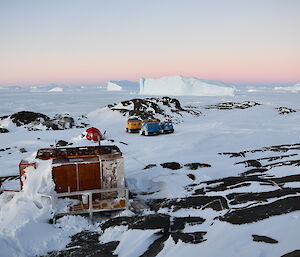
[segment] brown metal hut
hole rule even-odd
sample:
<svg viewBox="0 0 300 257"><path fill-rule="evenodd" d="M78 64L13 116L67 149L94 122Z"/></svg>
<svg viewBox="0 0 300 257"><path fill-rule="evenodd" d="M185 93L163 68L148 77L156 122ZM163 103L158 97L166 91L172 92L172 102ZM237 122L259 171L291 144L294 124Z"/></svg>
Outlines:
<svg viewBox="0 0 300 257"><path fill-rule="evenodd" d="M116 146L87 146L85 147L48 148L44 149L39 149L36 156L36 159L47 160L52 159L52 175L55 186L56 196L68 197L81 199L82 195L93 193L92 199L107 199L116 197L119 193L116 189L125 189L124 172L124 161L120 149ZM35 163L29 163L23 160L19 164L21 189L23 187L23 183L26 178L26 167L31 166L35 166ZM127 203L123 201L121 205L120 204L116 207L123 208Z"/></svg>

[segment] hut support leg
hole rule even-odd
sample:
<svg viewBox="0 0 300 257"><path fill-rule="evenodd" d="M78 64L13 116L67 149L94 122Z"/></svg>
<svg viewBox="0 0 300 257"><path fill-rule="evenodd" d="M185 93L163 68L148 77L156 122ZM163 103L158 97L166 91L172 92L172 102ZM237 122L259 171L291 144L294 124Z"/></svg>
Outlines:
<svg viewBox="0 0 300 257"><path fill-rule="evenodd" d="M89 216L92 221L93 215L93 206L92 197L92 193L90 193L88 194L89 208Z"/></svg>
<svg viewBox="0 0 300 257"><path fill-rule="evenodd" d="M126 206L126 210L130 209L129 208L129 190L127 189L125 189L125 196Z"/></svg>

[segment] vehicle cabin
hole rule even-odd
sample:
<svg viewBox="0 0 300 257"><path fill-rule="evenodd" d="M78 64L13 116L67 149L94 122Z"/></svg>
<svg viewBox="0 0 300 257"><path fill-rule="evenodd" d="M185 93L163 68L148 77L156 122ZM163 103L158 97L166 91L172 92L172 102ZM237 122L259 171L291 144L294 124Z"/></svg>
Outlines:
<svg viewBox="0 0 300 257"><path fill-rule="evenodd" d="M49 195L50 199L67 198L77 199L76 204L69 207L67 214L88 213L103 211L126 209L128 200L128 191L125 186L124 173L124 161L120 149L116 146L87 146L85 147L51 148L41 149L37 151L36 159L45 160L52 160L52 177L55 184L55 195ZM19 166L20 170L20 181L22 189L26 178L26 168L30 166L37 167L39 162L35 162L29 163L22 159Z"/></svg>
<svg viewBox="0 0 300 257"><path fill-rule="evenodd" d="M150 135L156 135L160 133L160 121L157 119L150 119L148 120L144 120L142 126L141 131L140 129L140 134L143 135L147 136Z"/></svg>
<svg viewBox="0 0 300 257"><path fill-rule="evenodd" d="M172 133L174 132L174 128L172 122L173 121L164 121L160 123L161 131L161 133Z"/></svg>
<svg viewBox="0 0 300 257"><path fill-rule="evenodd" d="M126 132L133 133L138 133L140 130L142 126L142 121L140 119L136 118L131 118L127 120L126 125Z"/></svg>

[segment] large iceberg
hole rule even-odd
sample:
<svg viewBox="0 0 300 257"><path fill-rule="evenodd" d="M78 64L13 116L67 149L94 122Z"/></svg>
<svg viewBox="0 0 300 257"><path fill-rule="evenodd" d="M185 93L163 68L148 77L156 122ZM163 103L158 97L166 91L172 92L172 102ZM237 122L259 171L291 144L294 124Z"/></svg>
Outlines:
<svg viewBox="0 0 300 257"><path fill-rule="evenodd" d="M221 82L212 81L189 77L179 76L170 76L157 79L147 78L140 78L140 94L147 95L158 95L189 96L233 96L235 90L232 86L227 86L225 83Z"/></svg>
<svg viewBox="0 0 300 257"><path fill-rule="evenodd" d="M138 82L134 82L125 80L121 81L116 81L110 80L107 84L107 90L110 91L124 91L139 92L139 84Z"/></svg>

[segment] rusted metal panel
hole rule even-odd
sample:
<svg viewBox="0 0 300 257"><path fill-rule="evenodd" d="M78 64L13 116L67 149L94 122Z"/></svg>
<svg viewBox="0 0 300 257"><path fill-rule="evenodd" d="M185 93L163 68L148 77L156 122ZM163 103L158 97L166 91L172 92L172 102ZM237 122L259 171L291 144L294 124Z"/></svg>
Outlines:
<svg viewBox="0 0 300 257"><path fill-rule="evenodd" d="M76 164L70 164L66 165L62 165L55 167L53 167L52 172L53 179L55 184L55 191L58 193L69 192L78 191L78 183L77 179Z"/></svg>
<svg viewBox="0 0 300 257"><path fill-rule="evenodd" d="M83 163L85 164L78 163L77 165L78 171L78 175L79 187L78 191L87 190L97 189L101 189L100 165L99 161L98 163Z"/></svg>
<svg viewBox="0 0 300 257"><path fill-rule="evenodd" d="M21 161L19 165L20 179L20 183L21 189L23 188L23 184L26 178L26 173L25 169L30 166L36 168L36 163L34 162L28 162L24 160L21 160Z"/></svg>
<svg viewBox="0 0 300 257"><path fill-rule="evenodd" d="M52 170L52 174L55 185L55 191L58 193L79 191L101 189L101 178L100 163L93 160L89 164L88 160L82 163L80 162L74 162L73 163L71 159L71 164L63 164L57 165L57 163L53 166ZM101 197L100 194L92 196L96 199ZM66 161L63 162L66 163Z"/></svg>
<svg viewBox="0 0 300 257"><path fill-rule="evenodd" d="M102 155L111 154L121 154L120 149L116 146L112 145L114 146L95 146L77 147L55 148L53 148L39 149L37 153L36 158L45 160L49 159L70 158L91 157Z"/></svg>

